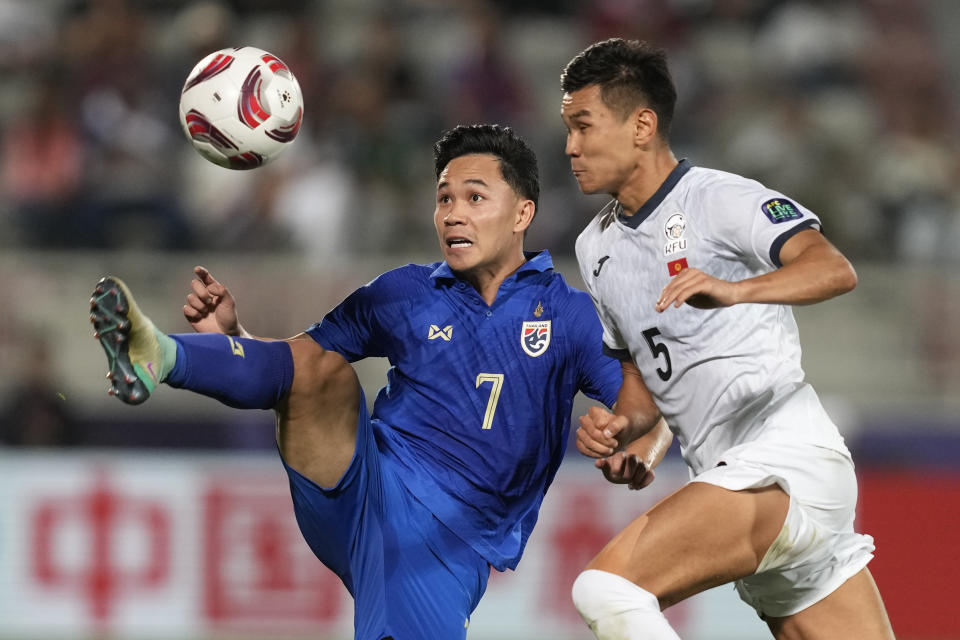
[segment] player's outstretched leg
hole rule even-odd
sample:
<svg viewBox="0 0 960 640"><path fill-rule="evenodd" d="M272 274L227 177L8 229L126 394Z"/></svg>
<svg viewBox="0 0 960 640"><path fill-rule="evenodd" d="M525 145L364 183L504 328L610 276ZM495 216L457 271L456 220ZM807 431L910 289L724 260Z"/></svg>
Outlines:
<svg viewBox="0 0 960 640"><path fill-rule="evenodd" d="M176 357L176 346L172 339L157 330L151 321L140 310L127 287L118 277L106 276L99 281L90 300L91 313L90 318L95 330L95 334L107 356L109 370L107 376L111 383L110 394L115 395L125 403L134 405L144 402L171 368Z"/></svg>
<svg viewBox="0 0 960 640"><path fill-rule="evenodd" d="M234 337L216 333L165 335L137 307L129 288L118 278L108 275L99 282L91 299L91 320L108 360L108 377L112 384L109 392L129 404L139 404L147 399L159 383L196 392L216 399L232 407L246 409L272 409L286 395L291 386L294 370L290 346L286 342Z"/></svg>

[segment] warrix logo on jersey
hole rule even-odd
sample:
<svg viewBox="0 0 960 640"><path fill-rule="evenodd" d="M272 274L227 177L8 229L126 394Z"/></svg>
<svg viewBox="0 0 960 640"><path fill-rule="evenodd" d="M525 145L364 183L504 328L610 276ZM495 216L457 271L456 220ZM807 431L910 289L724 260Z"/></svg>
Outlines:
<svg viewBox="0 0 960 640"><path fill-rule="evenodd" d="M428 331L428 340L440 339L444 341L449 342L452 338L452 325L448 325L442 328L435 324L431 324Z"/></svg>
<svg viewBox="0 0 960 640"><path fill-rule="evenodd" d="M547 349L549 345L551 336L551 320L544 321L527 321L523 322L521 332L521 346L525 353L532 357L537 357L543 354Z"/></svg>

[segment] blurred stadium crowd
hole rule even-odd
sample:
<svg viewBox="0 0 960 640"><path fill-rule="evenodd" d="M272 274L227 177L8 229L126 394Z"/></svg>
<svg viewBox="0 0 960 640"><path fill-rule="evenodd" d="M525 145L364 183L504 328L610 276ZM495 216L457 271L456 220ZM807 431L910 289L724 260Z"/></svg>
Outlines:
<svg viewBox="0 0 960 640"><path fill-rule="evenodd" d="M564 129L559 117L559 74L568 60L590 42L612 36L648 39L668 50L680 96L672 138L677 154L699 164L751 176L795 198L822 216L828 236L853 259L875 264L949 266L960 261L960 123L956 88L960 83L960 9L954 0L470 0L0 0L0 255L79 255L98 249L297 257L396 257L395 263L436 255L432 145L443 130L459 123L496 122L514 126L538 151L543 186L540 211L526 244L570 260L575 237L605 198L581 196L563 155ZM207 162L192 150L179 129L176 101L193 64L212 51L242 44L256 45L281 57L299 78L306 104L303 129L292 148L273 164L252 172L229 172ZM17 371L1 384L0 444L101 443L90 428L112 429L93 419L78 428L53 391L54 352L66 342L0 327L0 371ZM929 370L923 379L952 384L934 365L957 372L959 341L934 331L920 344ZM168 440L212 445L244 439L234 424L229 437L185 423ZM270 434L259 421L253 447L271 447ZM930 312L930 329L944 318Z"/></svg>
<svg viewBox="0 0 960 640"><path fill-rule="evenodd" d="M432 251L432 143L444 128L463 122L492 121L512 125L535 145L542 164L544 198L530 244L570 254L576 234L598 202L579 196L563 155L563 129L558 114L560 70L588 42L615 35L648 39L669 50L680 94L674 134L675 149L693 162L752 176L795 197L822 216L832 239L854 257L932 261L956 260L960 231L958 113L944 12L958 14L953 2L882 0L541 0L521 2L417 0L199 0L0 0L0 246L70 249L124 246L179 250L201 247L244 251L363 252ZM271 168L237 177L205 164L185 143L177 122L177 97L188 72L201 57L217 49L248 43L267 49L284 59L299 78L307 101L304 128L294 150Z"/></svg>

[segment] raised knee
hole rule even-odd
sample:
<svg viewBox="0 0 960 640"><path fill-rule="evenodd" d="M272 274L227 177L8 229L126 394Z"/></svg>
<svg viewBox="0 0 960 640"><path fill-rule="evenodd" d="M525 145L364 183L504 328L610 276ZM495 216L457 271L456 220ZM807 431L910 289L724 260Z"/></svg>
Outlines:
<svg viewBox="0 0 960 640"><path fill-rule="evenodd" d="M574 583L572 591L575 606L598 640L680 640L661 612L657 597L617 574L601 570L587 569L580 574Z"/></svg>
<svg viewBox="0 0 960 640"><path fill-rule="evenodd" d="M598 618L598 612L601 607L604 596L601 580L595 575L602 572L591 569L587 569L579 574L572 585L571 594L574 606L588 625L592 625Z"/></svg>
<svg viewBox="0 0 960 640"><path fill-rule="evenodd" d="M356 385L356 377L352 367L341 354L325 349L310 337L298 337L289 341L294 363L294 380L291 393L305 393L315 396L324 392L345 393L353 390Z"/></svg>
<svg viewBox="0 0 960 640"><path fill-rule="evenodd" d="M289 394L278 408L278 445L286 463L321 486L333 486L345 471L354 453L359 410L362 397L359 381L351 365L338 353L326 350L308 336L302 335L288 341L294 358L294 381Z"/></svg>
<svg viewBox="0 0 960 640"><path fill-rule="evenodd" d="M656 597L625 578L614 573L588 568L579 574L573 585L571 593L574 605L587 624L592 626L599 620L618 615L635 609L639 606L659 612L659 605Z"/></svg>

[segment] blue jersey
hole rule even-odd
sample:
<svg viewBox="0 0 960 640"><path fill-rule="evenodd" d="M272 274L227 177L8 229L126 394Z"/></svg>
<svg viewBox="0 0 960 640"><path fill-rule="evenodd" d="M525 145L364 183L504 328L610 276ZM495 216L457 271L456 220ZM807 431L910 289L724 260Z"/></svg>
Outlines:
<svg viewBox="0 0 960 640"><path fill-rule="evenodd" d="M322 347L340 353L351 362L367 357L386 357L389 361L388 381L375 400L372 418L380 426L378 446L386 462L399 465L404 486L439 519L497 569L515 568L535 523L542 499L564 455L575 394L579 391L612 407L621 382L620 363L602 354L602 329L589 295L570 287L554 269L547 251L535 254L500 286L496 300L489 306L472 286L457 277L445 263L405 266L385 273L352 294L307 331Z"/></svg>

